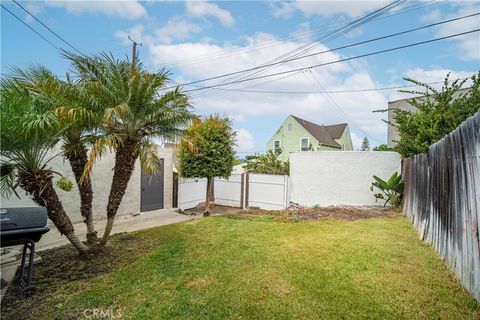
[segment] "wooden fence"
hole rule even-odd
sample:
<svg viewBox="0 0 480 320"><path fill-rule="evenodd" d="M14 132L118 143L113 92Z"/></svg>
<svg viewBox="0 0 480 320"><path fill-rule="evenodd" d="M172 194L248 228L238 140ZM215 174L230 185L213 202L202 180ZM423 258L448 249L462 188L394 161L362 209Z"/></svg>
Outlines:
<svg viewBox="0 0 480 320"><path fill-rule="evenodd" d="M435 250L444 257L446 262L463 284L473 295L476 299L480 300L480 240L479 236L480 216L480 111L460 125L457 129L435 144L431 146L427 155L419 154L402 162L402 172L405 182L404 204L403 209L406 216L411 217L414 227L419 232L421 239L431 243Z"/></svg>

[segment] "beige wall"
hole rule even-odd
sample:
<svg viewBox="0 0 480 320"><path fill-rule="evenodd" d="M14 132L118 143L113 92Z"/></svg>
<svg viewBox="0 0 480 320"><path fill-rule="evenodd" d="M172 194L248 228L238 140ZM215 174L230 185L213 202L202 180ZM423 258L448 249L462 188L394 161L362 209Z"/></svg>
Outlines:
<svg viewBox="0 0 480 320"><path fill-rule="evenodd" d="M414 112L418 110L408 102L413 99L418 100L428 99L426 96L418 96L420 97L415 97L388 102L388 121L393 124L395 124L394 110L397 109ZM400 140L400 135L395 127L389 124L388 125L388 139L387 143L389 148L393 148L396 144L396 141ZM465 88L456 92L454 95L455 98L461 95L469 93L472 88Z"/></svg>
<svg viewBox="0 0 480 320"><path fill-rule="evenodd" d="M106 208L111 182L113 176L114 154L107 154L97 161L92 172L93 202L93 209L94 219L106 218ZM73 222L81 222L82 218L80 212L80 202L78 190L75 183L75 179L71 170L69 163L60 156L52 160L52 169L69 178L73 183L74 187L69 193L57 188L56 189L66 211ZM139 161L137 160L134 171L128 185L127 190L118 211L118 215L134 214L140 212L141 197L141 170ZM159 157L164 159L164 208L172 208L173 162L175 151L170 148L161 148L159 151ZM23 207L36 206L26 193L20 188L16 190L22 199L18 199L14 194L9 199L1 198L0 206L5 208L12 207ZM55 181L60 177L55 176Z"/></svg>
<svg viewBox="0 0 480 320"><path fill-rule="evenodd" d="M399 100L388 103L388 121L393 124L395 124L394 110L398 109L401 110L415 112L417 109L408 102L410 100ZM401 138L396 128L392 124L388 124L388 140L387 144L389 148L393 148L396 144L396 142Z"/></svg>

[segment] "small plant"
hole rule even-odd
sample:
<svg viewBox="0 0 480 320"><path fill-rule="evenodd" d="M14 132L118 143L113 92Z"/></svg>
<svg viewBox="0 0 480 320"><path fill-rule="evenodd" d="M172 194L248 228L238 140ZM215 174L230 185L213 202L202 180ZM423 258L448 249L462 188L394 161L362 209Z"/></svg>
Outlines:
<svg viewBox="0 0 480 320"><path fill-rule="evenodd" d="M73 183L67 178L63 176L58 180L56 182L56 186L60 188L62 190L66 192L70 192L71 191L73 187Z"/></svg>
<svg viewBox="0 0 480 320"><path fill-rule="evenodd" d="M400 206L402 200L404 185L401 175L397 173L399 172L394 172L390 178L386 181L374 175L375 182L373 182L370 188L371 191L374 192L374 187L381 191L378 193L373 193L376 200L380 199L385 200L384 207L389 203L396 207Z"/></svg>

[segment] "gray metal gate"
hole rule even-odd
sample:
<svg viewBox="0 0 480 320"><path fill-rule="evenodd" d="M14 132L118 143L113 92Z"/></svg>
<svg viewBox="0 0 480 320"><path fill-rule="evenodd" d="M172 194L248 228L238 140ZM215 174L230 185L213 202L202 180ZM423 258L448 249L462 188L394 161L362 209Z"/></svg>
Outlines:
<svg viewBox="0 0 480 320"><path fill-rule="evenodd" d="M156 175L145 173L142 169L141 180L141 212L149 211L164 208L164 159L160 159L161 166L160 169L160 173Z"/></svg>

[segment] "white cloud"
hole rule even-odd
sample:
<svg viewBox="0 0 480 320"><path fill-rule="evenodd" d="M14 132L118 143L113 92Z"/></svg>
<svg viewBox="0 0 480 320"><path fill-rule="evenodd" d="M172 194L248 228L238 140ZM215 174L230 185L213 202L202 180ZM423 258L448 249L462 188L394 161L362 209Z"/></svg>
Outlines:
<svg viewBox="0 0 480 320"><path fill-rule="evenodd" d="M88 13L103 14L109 16L115 16L128 19L137 19L148 15L146 10L140 2L135 0L102 0L92 1L86 0L66 1L50 0L45 2L45 5L52 7L62 8L66 10L70 13L77 14Z"/></svg>
<svg viewBox="0 0 480 320"><path fill-rule="evenodd" d="M439 9L435 9L429 11L420 18L421 21L426 23L430 23L440 21L442 15L440 10Z"/></svg>
<svg viewBox="0 0 480 320"><path fill-rule="evenodd" d="M386 115L372 111L386 108L388 101L398 97L396 90L376 91L333 93L328 95L315 93L305 94L263 94L248 92L215 91L204 95L205 91L191 92L192 102L198 113L216 113L225 114L233 118L236 123L244 123L253 117L283 117L291 113L319 124L349 123L352 134L356 134L359 141L367 134L372 144L380 143L370 136L382 141L386 139L386 125L382 120ZM232 71L245 69L264 64L276 57L304 45L305 42L290 40L278 41L277 45L255 50L244 50L247 46L278 39L269 34L261 33L245 39L244 46L226 44L222 45L206 43L185 43L171 44L159 43L157 38L147 43L148 63L156 67L163 67L163 63L167 61L185 59L202 56L206 57L202 63L176 65L177 78L172 80L181 83L201 79ZM311 70L320 83L316 83L309 72L297 72L286 78L275 77L256 80L225 87L238 89L282 91L331 91L373 88L384 86L393 86L399 83L376 83L371 76L369 65L365 62L352 62L339 63ZM286 63L269 70L265 73L279 72L341 59L339 53L329 52L297 61ZM428 70L418 68L407 70L399 74L427 82L441 81L450 70L439 68ZM195 89L197 85L206 86L227 81L229 77L184 87L184 89ZM452 71L452 78L471 76L473 72L463 71ZM319 45L316 49L321 52L329 49L325 45ZM246 134L242 131L243 141L249 141ZM246 142L242 142L242 150L248 149ZM233 56L231 50L237 50Z"/></svg>
<svg viewBox="0 0 480 320"><path fill-rule="evenodd" d="M321 1L299 1L276 3L271 3L272 13L275 17L284 18L290 17L296 10L301 11L304 15L309 16L313 15L330 16L337 14L341 14L352 17L357 17L386 5L389 1L359 1L345 0L327 1L323 0Z"/></svg>
<svg viewBox="0 0 480 320"><path fill-rule="evenodd" d="M38 15L43 11L44 7L41 3L31 2L33 3L28 3L24 4L28 11L34 15ZM32 23L34 20L34 18L30 15L29 14L25 14L25 21L29 23Z"/></svg>
<svg viewBox="0 0 480 320"><path fill-rule="evenodd" d="M205 1L187 1L186 4L187 13L189 16L196 17L212 16L217 18L224 26L232 26L235 21L233 17L229 11L220 8L217 4L209 3Z"/></svg>
<svg viewBox="0 0 480 320"><path fill-rule="evenodd" d="M157 37L161 42L166 43L170 43L174 40L184 40L188 38L191 34L200 32L201 28L197 25L196 25L181 17L174 17L168 21L166 25L156 30L155 33Z"/></svg>
<svg viewBox="0 0 480 320"><path fill-rule="evenodd" d="M254 146L254 141L253 137L250 132L246 129L245 128L241 128L236 131L237 132L236 136L237 152L248 152L253 150Z"/></svg>
<svg viewBox="0 0 480 320"><path fill-rule="evenodd" d="M361 146L363 142L364 136L361 136L353 132L351 132L351 137L354 151L355 150L360 150Z"/></svg>
<svg viewBox="0 0 480 320"><path fill-rule="evenodd" d="M468 60L480 60L480 37L477 32L453 38L449 41L456 41L459 50L455 55L461 59ZM436 37L442 37L473 30L478 28L480 24L480 16L476 16L460 20L435 27L435 32ZM470 2L458 2L457 11L441 17L440 12L431 12L423 16L421 19L426 20L436 18L435 21L450 19L471 14L478 12L478 4L473 4Z"/></svg>
<svg viewBox="0 0 480 320"><path fill-rule="evenodd" d="M444 80L448 73L450 73L450 80L462 79L469 78L473 75L479 71L458 71L450 69L440 68L433 68L429 70L426 70L422 68L416 68L412 69L408 69L404 71L402 77L409 78L425 83L430 83L435 82L442 81L442 83L436 84L431 84L431 86L440 91L443 84L443 80ZM392 91L388 97L390 101L407 98L413 96L417 96L418 94L403 93L396 91ZM463 86L464 87L469 87L471 84L471 80L467 80ZM422 92L425 90L420 87L416 87L411 89L417 90Z"/></svg>
<svg viewBox="0 0 480 320"><path fill-rule="evenodd" d="M441 81L445 78L448 73L450 73L450 80L458 79L469 78L476 72L474 71L457 71L449 69L435 69L427 70L420 68L416 68L414 69L409 69L405 71L404 76L405 77L417 80L423 82L432 82Z"/></svg>
<svg viewBox="0 0 480 320"><path fill-rule="evenodd" d="M146 41L146 40L143 35L144 30L144 26L142 25L135 25L127 31L118 31L115 33L115 37L119 39L123 44L127 45L131 45L131 41L128 39L128 35L129 36L136 41L142 43Z"/></svg>
<svg viewBox="0 0 480 320"><path fill-rule="evenodd" d="M321 94L260 94L240 92L217 91L213 94L202 95L198 92L190 92L194 105L199 113L224 113L240 120L254 116L272 116L295 114L321 124L348 122L353 130L356 124L364 131L379 138L385 134L385 124L381 121L382 115L372 113L373 110L384 108L387 102L386 95L380 92L372 92L331 94L329 98ZM180 83L222 74L225 70L232 71L250 68L265 63L278 56L302 46L304 42L290 41L280 41L277 46L267 47L260 50L244 51L240 54L232 55L232 49L242 50L246 47L226 45L222 46L204 43L154 44L148 46L151 62L161 68L163 62L174 59L186 59L200 56L213 57L201 63L176 66L179 76L175 81ZM326 90L360 89L368 87L374 88L376 85L367 71L364 64L354 63L339 63L311 70ZM258 80L235 85L234 88L242 88L281 91L317 91L321 90L308 73L298 72L285 79L269 82L277 77ZM267 72L279 72L340 59L340 54L330 52L277 66ZM268 34L258 34L246 40L246 45L253 45L276 38ZM207 85L226 81L225 78L198 85ZM319 45L316 49L320 51L328 50L327 46ZM188 86L184 89L194 89ZM223 54L220 59L219 54Z"/></svg>
<svg viewBox="0 0 480 320"><path fill-rule="evenodd" d="M275 1L270 3L271 11L272 15L277 18L288 18L292 16L295 12L297 10L294 4L295 3L287 2L275 2Z"/></svg>

